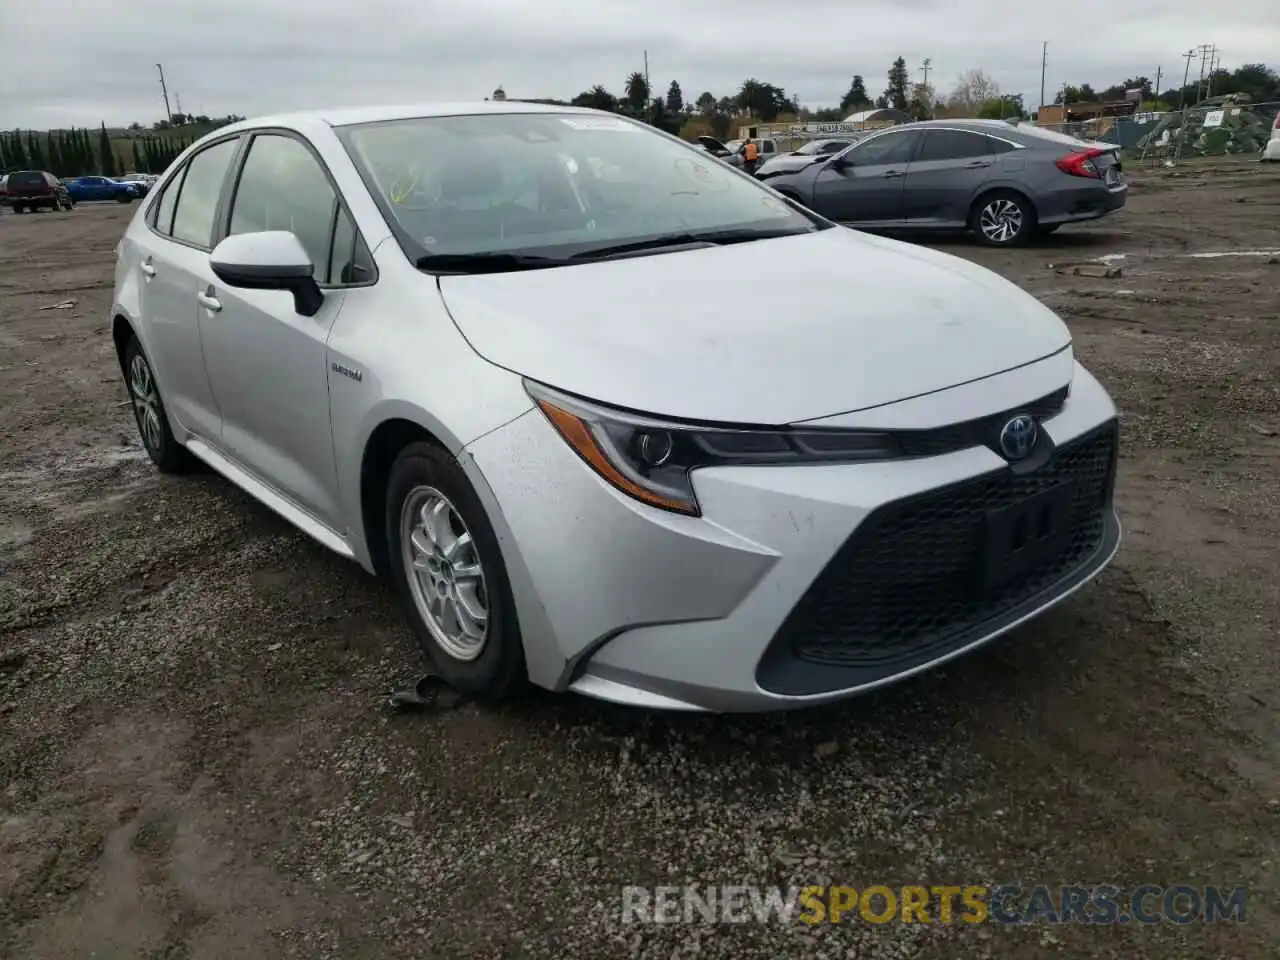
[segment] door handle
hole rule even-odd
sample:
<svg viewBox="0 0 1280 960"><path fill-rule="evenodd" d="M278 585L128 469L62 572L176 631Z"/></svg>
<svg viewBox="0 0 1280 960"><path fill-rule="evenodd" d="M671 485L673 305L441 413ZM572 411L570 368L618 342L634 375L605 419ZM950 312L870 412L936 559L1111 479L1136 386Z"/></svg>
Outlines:
<svg viewBox="0 0 1280 960"><path fill-rule="evenodd" d="M883 174L884 178L895 178L900 177L903 175L901 171L895 170L890 170Z"/></svg>
<svg viewBox="0 0 1280 960"><path fill-rule="evenodd" d="M197 294L197 299L201 306L212 312L217 312L222 309L222 305L218 299L210 294L201 292Z"/></svg>
<svg viewBox="0 0 1280 960"><path fill-rule="evenodd" d="M987 160L978 160L966 164L966 169L972 169L989 167L991 165L991 161Z"/></svg>
<svg viewBox="0 0 1280 960"><path fill-rule="evenodd" d="M141 264L140 269L148 278L156 276L156 270L149 259Z"/></svg>

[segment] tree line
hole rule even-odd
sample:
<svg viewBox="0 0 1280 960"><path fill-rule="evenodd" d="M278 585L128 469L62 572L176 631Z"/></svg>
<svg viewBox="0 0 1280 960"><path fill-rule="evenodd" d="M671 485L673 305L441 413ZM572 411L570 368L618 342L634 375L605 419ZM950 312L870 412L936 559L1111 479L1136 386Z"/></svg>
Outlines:
<svg viewBox="0 0 1280 960"><path fill-rule="evenodd" d="M1152 81L1146 76L1129 77L1122 82L1096 91L1089 83L1063 86L1056 93L1053 103L1106 102L1123 100L1129 90L1141 90L1141 102L1156 104L1163 108L1179 108L1193 105L1209 96L1247 95L1253 103L1280 102L1280 73L1261 63L1249 63L1230 71L1223 68L1214 69L1203 80L1193 71L1188 84L1156 91Z"/></svg>
<svg viewBox="0 0 1280 960"><path fill-rule="evenodd" d="M146 135L133 137L121 142L114 142L103 123L97 132L79 128L42 132L16 130L0 134L0 170L34 169L47 171L61 178L94 175L113 177L126 173L161 173L195 139L164 138ZM124 156L119 148L124 145Z"/></svg>
<svg viewBox="0 0 1280 960"><path fill-rule="evenodd" d="M645 73L631 72L617 96L601 84L580 93L567 103L630 116L673 134L708 132L723 140L731 134L735 118L749 116L767 124L783 117L822 122L838 121L855 112L875 108L894 108L919 119L934 117L1029 118L1022 94L1004 94L998 83L981 69L966 70L944 96L924 82L913 82L904 58L898 56L887 71L885 88L873 98L863 74L854 74L837 107L809 110L782 87L751 76L731 95L719 96L708 90L689 100L678 81L671 81L664 96L654 95ZM103 123L95 135L87 129L0 132L0 170L41 168L63 178L91 174L115 176L125 172L160 173L187 147L207 131L244 118L233 114L217 118L176 114L153 124L150 130L137 123L131 124L124 139L113 140ZM1053 103L1124 100L1128 91L1138 89L1148 109L1168 109L1194 104L1210 95L1245 94L1255 102L1280 101L1280 74L1263 63L1253 63L1231 70L1215 68L1203 82L1198 76L1183 86L1157 91L1147 76L1136 76L1096 91L1090 84L1066 85L1058 90ZM526 102L565 105L561 99L535 99ZM181 137L186 128L193 128L190 137Z"/></svg>
<svg viewBox="0 0 1280 960"><path fill-rule="evenodd" d="M733 94L718 96L709 90L687 100L678 81L671 81L665 97L654 96L643 72L631 73L618 96L600 84L573 97L570 104L628 115L673 133L704 128L722 139L730 134L735 119L746 115L768 124L783 115L802 120L833 122L860 111L876 108L894 108L921 120L933 117L973 117L995 119L1029 119L1033 113L1020 94L1007 94L993 78L980 68L963 72L947 92L940 94L932 84L913 81L904 57L897 57L887 70L885 87L873 97L864 74L854 74L837 107L809 110L780 86L750 77ZM1216 69L1203 83L1189 82L1185 87L1156 91L1148 77L1133 77L1096 91L1089 84L1069 85L1057 91L1054 103L1083 101L1116 101L1125 99L1127 90L1139 89L1149 109L1165 109L1198 102L1207 95L1246 94L1255 102L1280 101L1280 74L1263 64L1246 64L1234 70ZM535 102L560 103L564 101L545 100Z"/></svg>

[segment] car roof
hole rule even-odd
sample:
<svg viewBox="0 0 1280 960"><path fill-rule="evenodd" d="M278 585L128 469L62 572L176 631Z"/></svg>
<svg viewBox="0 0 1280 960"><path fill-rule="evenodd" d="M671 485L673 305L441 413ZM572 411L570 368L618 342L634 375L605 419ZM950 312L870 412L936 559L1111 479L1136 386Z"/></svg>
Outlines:
<svg viewBox="0 0 1280 960"><path fill-rule="evenodd" d="M266 126L290 126L302 123L318 121L333 127L408 119L473 115L485 115L555 113L615 116L587 108L517 101L482 101L468 102L425 103L319 109L252 118L219 130L220 133Z"/></svg>
<svg viewBox="0 0 1280 960"><path fill-rule="evenodd" d="M1008 122L996 119L956 118L958 119L938 119L921 121L884 128L885 129L940 128L968 129L977 132L995 133L1001 131L1007 132L1017 130L1016 126Z"/></svg>

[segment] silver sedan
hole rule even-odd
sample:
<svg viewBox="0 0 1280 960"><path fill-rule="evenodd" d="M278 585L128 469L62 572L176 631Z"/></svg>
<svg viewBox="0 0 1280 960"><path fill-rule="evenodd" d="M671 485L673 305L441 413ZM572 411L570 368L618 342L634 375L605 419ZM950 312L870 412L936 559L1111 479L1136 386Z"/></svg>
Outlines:
<svg viewBox="0 0 1280 960"><path fill-rule="evenodd" d="M499 698L525 682L627 703L679 709L760 710L835 700L900 679L972 649L1065 598L1108 564L1121 536L1111 505L1117 444L1116 411L1104 389L1074 359L1069 331L1044 305L991 272L955 258L842 229L685 143L619 116L530 104L491 103L285 115L224 127L188 148L151 192L119 243L111 329L144 446L162 471L204 461L323 545L394 582L422 646L446 681L477 696Z"/></svg>

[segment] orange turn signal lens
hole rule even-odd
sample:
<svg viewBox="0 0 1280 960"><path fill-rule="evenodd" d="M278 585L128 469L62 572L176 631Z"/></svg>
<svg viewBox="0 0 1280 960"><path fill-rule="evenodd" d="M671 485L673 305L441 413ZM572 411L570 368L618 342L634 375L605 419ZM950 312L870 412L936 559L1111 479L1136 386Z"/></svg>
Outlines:
<svg viewBox="0 0 1280 960"><path fill-rule="evenodd" d="M655 507L688 515L698 515L699 511L696 503L667 497L636 482L622 472L603 450L590 425L580 417L543 398L535 398L535 402L570 446L600 477L620 491L637 500Z"/></svg>

